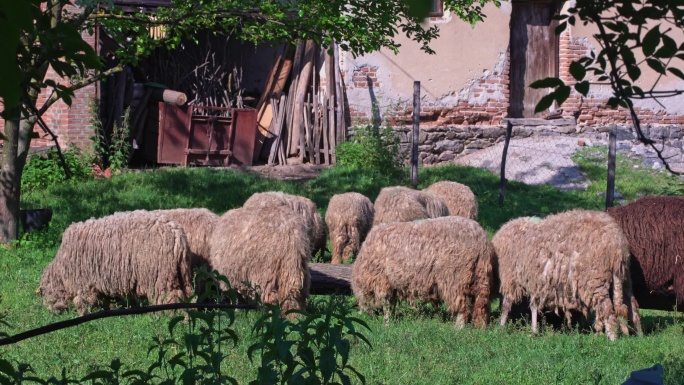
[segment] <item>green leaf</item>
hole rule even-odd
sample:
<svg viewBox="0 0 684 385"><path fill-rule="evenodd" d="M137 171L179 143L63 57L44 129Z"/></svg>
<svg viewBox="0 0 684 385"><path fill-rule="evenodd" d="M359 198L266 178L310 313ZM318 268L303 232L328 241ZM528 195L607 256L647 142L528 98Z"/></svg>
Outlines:
<svg viewBox="0 0 684 385"><path fill-rule="evenodd" d="M328 382L334 372L336 367L336 363L335 352L333 348L329 347L324 347L326 348L321 349L319 361L319 366L324 382Z"/></svg>
<svg viewBox="0 0 684 385"><path fill-rule="evenodd" d="M548 77L543 79L533 82L529 87L537 89L544 88L551 88L560 86L564 86L564 82L558 78L557 78Z"/></svg>
<svg viewBox="0 0 684 385"><path fill-rule="evenodd" d="M584 66L581 64L575 61L574 61L570 64L569 69L569 71L573 78L579 81L583 80L586 74L586 70Z"/></svg>
<svg viewBox="0 0 684 385"><path fill-rule="evenodd" d="M176 316L170 320L168 324L168 328L169 334L173 335L174 330L177 324L185 319L184 318L183 316Z"/></svg>
<svg viewBox="0 0 684 385"><path fill-rule="evenodd" d="M552 105L555 99L555 92L552 93L547 95L541 98L541 99L538 103L535 108L535 114L546 110Z"/></svg>
<svg viewBox="0 0 684 385"><path fill-rule="evenodd" d="M661 34L659 30L659 24L647 32L643 39L642 44L642 48L643 54L647 57L651 56L655 52L656 48L660 42Z"/></svg>

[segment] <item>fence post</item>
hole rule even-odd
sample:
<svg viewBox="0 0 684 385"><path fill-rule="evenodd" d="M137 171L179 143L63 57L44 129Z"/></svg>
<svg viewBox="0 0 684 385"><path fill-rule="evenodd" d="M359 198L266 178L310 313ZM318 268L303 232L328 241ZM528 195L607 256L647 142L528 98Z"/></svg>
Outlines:
<svg viewBox="0 0 684 385"><path fill-rule="evenodd" d="M507 125L505 141L503 149L501 164L500 177L500 181L499 204L502 205L505 197L505 192L507 185L507 180L505 176L505 169L508 149L510 140L512 133L512 122L508 119Z"/></svg>
<svg viewBox="0 0 684 385"><path fill-rule="evenodd" d="M606 204L606 209L614 206L615 180L616 154L616 137L617 125L613 124L610 131L609 136L608 168L607 177Z"/></svg>
<svg viewBox="0 0 684 385"><path fill-rule="evenodd" d="M416 189L418 182L418 151L419 133L420 111L420 81L414 81L413 106L413 113L412 142L411 165L411 185Z"/></svg>

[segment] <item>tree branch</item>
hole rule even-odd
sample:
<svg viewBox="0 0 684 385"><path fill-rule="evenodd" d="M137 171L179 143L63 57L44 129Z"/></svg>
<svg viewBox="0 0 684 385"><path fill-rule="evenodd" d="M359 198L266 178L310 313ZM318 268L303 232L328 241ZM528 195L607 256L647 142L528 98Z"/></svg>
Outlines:
<svg viewBox="0 0 684 385"><path fill-rule="evenodd" d="M71 85L69 89L73 91L83 88L96 82L106 77L111 74L123 71L124 65L119 63L118 65L108 70L102 72L90 78L77 83ZM42 116L47 110L51 106L56 102L62 98L55 93L52 93L51 95L45 102L37 112L37 116Z"/></svg>
<svg viewBox="0 0 684 385"><path fill-rule="evenodd" d="M249 310L256 309L255 305L243 304L186 303L178 303L174 304L157 305L134 308L107 310L89 314L71 319L50 324L11 336L0 339L0 346L10 345L24 340L82 324L88 322L104 318L142 314L172 310L193 309L244 309Z"/></svg>

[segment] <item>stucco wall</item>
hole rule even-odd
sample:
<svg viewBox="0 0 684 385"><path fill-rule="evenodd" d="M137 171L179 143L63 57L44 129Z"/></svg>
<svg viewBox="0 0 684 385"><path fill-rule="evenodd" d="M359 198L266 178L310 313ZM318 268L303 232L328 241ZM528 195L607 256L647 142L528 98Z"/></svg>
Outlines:
<svg viewBox="0 0 684 385"><path fill-rule="evenodd" d="M447 11L444 17L437 19L433 18L429 23L438 23L441 36L430 45L437 53L432 56L420 50L420 45L402 36L397 40L402 45L398 54L386 50L354 58L348 53L342 55L341 68L346 79L349 107L352 112L352 122L382 118L399 115L404 106L411 103L414 81L421 81L421 95L425 121L433 121L439 124L450 123L449 119L461 120L454 123L462 123L465 115L453 113L452 108L464 103L469 104L459 106L475 108L468 116L478 116L469 123L480 121L495 122L500 121L507 107L507 58L510 3L503 3L501 9L490 5L485 7L486 20L473 28L468 24L454 17Z"/></svg>

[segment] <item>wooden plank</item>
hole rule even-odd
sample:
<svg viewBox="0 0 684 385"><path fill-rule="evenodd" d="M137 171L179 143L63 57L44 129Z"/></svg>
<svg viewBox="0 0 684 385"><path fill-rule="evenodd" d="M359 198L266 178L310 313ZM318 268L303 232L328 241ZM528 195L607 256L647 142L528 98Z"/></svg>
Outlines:
<svg viewBox="0 0 684 385"><path fill-rule="evenodd" d="M288 95L288 106L286 110L287 122L286 126L288 135L287 134L286 151L286 156L296 153L296 145L293 145L293 138L295 129L293 127L293 121L295 116L294 111L294 107L296 100L297 90L299 86L299 79L301 75L302 61L306 46L306 41L300 40L297 45L292 70L292 78Z"/></svg>
<svg viewBox="0 0 684 385"><path fill-rule="evenodd" d="M542 125L553 126L557 126L576 125L576 120L571 117L567 117L569 118L553 119L550 120L538 118L507 118L502 120L505 122L510 122L514 126L538 126Z"/></svg>
<svg viewBox="0 0 684 385"><path fill-rule="evenodd" d="M330 162L331 166L336 164L336 158L335 153L336 141L335 106L335 102L334 98L328 98L328 131L329 138Z"/></svg>
<svg viewBox="0 0 684 385"><path fill-rule="evenodd" d="M321 109L322 115L320 124L321 126L321 133L323 137L323 148L324 152L323 159L323 165L330 165L329 141L328 128L328 100L327 98L323 100Z"/></svg>
<svg viewBox="0 0 684 385"><path fill-rule="evenodd" d="M341 143L345 141L346 137L345 133L343 109L344 100L343 96L341 80L341 73L339 63L339 45L334 44L333 58L334 70L335 103L336 109L336 137L337 143Z"/></svg>
<svg viewBox="0 0 684 385"><path fill-rule="evenodd" d="M299 158L303 163L305 152L305 128L303 124L304 103L311 79L313 63L313 57L315 50L316 43L312 40L307 40L305 44L304 53L302 59L302 64L296 92L296 98L293 113L294 115L291 128L292 134L293 146L298 143L299 145ZM294 150L289 153L293 154Z"/></svg>
<svg viewBox="0 0 684 385"><path fill-rule="evenodd" d="M548 77L558 77L558 37L555 33L555 28L558 24L557 20L553 20L556 10L556 3L548 4L529 2L513 2L512 9L510 31L510 101L509 116L513 118L526 118L539 117L549 112L545 111L538 114L534 114L534 108L541 98L549 93L549 89L533 89L528 87L532 82Z"/></svg>
<svg viewBox="0 0 684 385"><path fill-rule="evenodd" d="M273 110L270 104L271 96L279 97L283 90L290 75L294 58L294 52L288 43L283 48L281 55L276 58L276 62L269 73L268 81L266 86L257 105L257 123L258 129L254 155L254 161L257 161L261 153L263 144L266 138L274 136L269 130L274 115Z"/></svg>

